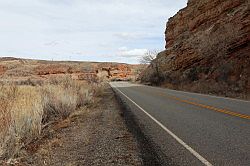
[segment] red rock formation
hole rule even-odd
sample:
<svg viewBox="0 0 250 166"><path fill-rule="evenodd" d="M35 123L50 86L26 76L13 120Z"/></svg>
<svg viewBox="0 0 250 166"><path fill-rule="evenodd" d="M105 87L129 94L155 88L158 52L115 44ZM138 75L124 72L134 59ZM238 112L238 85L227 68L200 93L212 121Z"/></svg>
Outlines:
<svg viewBox="0 0 250 166"><path fill-rule="evenodd" d="M108 78L111 79L117 79L121 80L130 79L132 75L132 73L131 69L128 65L122 64L116 64L118 65L113 65L106 67L102 67L101 71L107 71L108 75Z"/></svg>
<svg viewBox="0 0 250 166"><path fill-rule="evenodd" d="M0 75L4 74L6 72L7 68L5 66L1 65L0 66Z"/></svg>
<svg viewBox="0 0 250 166"><path fill-rule="evenodd" d="M76 79L81 80L86 80L90 82L95 81L97 80L97 76L96 72L91 72L87 73L82 73L78 74L78 78Z"/></svg>
<svg viewBox="0 0 250 166"><path fill-rule="evenodd" d="M147 81L164 84L170 84L174 85L176 89L183 89L183 86L187 86L187 90L201 91L205 93L214 93L233 96L236 93L240 95L243 94L249 95L250 73L250 17L249 13L250 5L248 0L189 0L187 7L181 10L173 17L169 19L165 33L166 37L166 50L160 53L154 61L142 75L142 80ZM211 89L205 90L209 83ZM194 88L199 85L199 90ZM218 84L221 88L215 88Z"/></svg>
<svg viewBox="0 0 250 166"><path fill-rule="evenodd" d="M12 80L17 80L19 79L26 80L30 78L33 79L37 79L44 80L55 77L60 77L65 75L65 74L76 80L96 81L100 81L106 79L112 79L127 80L132 78L130 77L136 77L137 73L134 72L138 65L133 65L116 63L112 63L84 62L70 62L62 61L58 62L54 61L44 61L36 60L20 59L12 58L6 57L8 58L0 58L0 71L1 79Z"/></svg>
<svg viewBox="0 0 250 166"><path fill-rule="evenodd" d="M68 73L69 75L70 68L69 66L58 64L52 64L48 65L41 65L36 67L35 70L37 74L38 75L42 75L57 74L66 74Z"/></svg>
<svg viewBox="0 0 250 166"><path fill-rule="evenodd" d="M48 65L41 65L35 68L37 75L43 75L62 74L70 74L74 75L74 77L80 80L96 80L98 76L97 77L97 72L98 70L105 71L107 72L107 77L110 79L128 79L132 74L131 70L129 66L124 64L110 64L100 69L98 69L98 65L97 67L93 67L85 71L80 71L66 65L56 64L52 64ZM75 77L75 75L76 75L78 76Z"/></svg>

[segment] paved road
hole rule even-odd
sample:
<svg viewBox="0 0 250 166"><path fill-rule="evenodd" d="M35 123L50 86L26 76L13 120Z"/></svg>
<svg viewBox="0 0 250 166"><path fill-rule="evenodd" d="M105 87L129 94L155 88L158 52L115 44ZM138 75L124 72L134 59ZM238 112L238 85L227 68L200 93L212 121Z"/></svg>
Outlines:
<svg viewBox="0 0 250 166"><path fill-rule="evenodd" d="M163 153L166 159L166 164L173 165L215 165L250 166L250 102L246 101L205 95L172 90L122 82L112 82L110 84L116 92L129 107L138 120L146 134L152 139L159 151Z"/></svg>

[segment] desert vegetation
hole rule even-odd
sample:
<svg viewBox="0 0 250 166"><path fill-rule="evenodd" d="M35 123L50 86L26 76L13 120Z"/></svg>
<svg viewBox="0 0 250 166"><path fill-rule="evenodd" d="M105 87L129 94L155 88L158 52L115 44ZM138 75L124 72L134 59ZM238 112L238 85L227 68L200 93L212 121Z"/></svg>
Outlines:
<svg viewBox="0 0 250 166"><path fill-rule="evenodd" d="M159 52L160 51L154 50L150 51L147 51L140 59L140 63L143 64L150 64L156 57Z"/></svg>
<svg viewBox="0 0 250 166"><path fill-rule="evenodd" d="M45 127L55 122L57 122L66 118L72 113L79 108L91 103L93 95L100 95L102 92L100 86L87 84L86 82L77 81L68 76L63 76L61 77L57 77L47 80L42 83L36 84L30 80L20 85L8 81L7 83L1 82L0 89L0 160L3 160L16 157L18 156L20 150L33 140L39 137Z"/></svg>

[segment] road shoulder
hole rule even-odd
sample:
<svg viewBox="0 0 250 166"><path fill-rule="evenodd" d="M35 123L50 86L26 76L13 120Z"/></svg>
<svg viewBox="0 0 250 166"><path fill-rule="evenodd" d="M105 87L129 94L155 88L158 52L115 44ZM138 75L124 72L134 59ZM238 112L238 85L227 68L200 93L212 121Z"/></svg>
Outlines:
<svg viewBox="0 0 250 166"><path fill-rule="evenodd" d="M24 163L26 165L72 165L70 166L79 165L112 165L116 166L123 165L136 165L140 166L143 162L141 158L139 147L136 140L127 128L122 116L120 108L110 87L106 86L102 97L95 100L93 106L90 108L81 110L73 115L68 119L56 125L50 132L51 133L43 142L34 153L31 149L29 154L26 155L30 157L25 158Z"/></svg>

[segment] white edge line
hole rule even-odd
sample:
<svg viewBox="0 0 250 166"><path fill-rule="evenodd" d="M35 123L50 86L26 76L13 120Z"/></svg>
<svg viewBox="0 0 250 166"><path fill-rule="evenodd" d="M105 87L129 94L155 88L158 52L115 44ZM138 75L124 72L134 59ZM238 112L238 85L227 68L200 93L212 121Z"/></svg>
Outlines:
<svg viewBox="0 0 250 166"><path fill-rule="evenodd" d="M148 116L155 122L170 135L178 142L183 146L193 155L205 165L208 166L214 166L208 161L192 148L183 141L171 131L161 123L158 121L152 116L136 103L121 91L117 88L115 86L111 86L113 87L124 96L135 105Z"/></svg>

